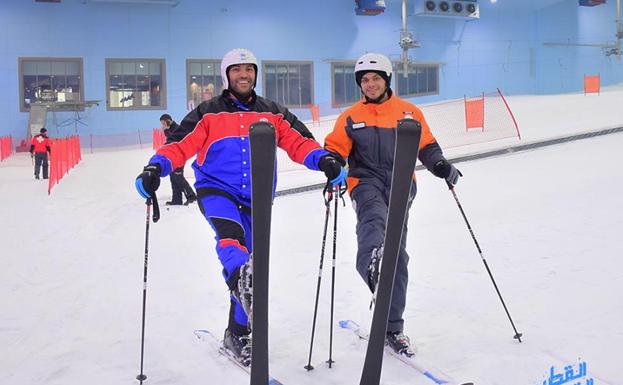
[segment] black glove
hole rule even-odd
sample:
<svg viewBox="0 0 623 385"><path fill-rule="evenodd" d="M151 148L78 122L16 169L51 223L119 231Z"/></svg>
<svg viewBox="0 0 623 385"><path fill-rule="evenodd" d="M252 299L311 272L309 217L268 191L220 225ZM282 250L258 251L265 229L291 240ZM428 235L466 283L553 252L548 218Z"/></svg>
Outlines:
<svg viewBox="0 0 623 385"><path fill-rule="evenodd" d="M333 155L325 155L320 158L318 164L318 168L323 171L328 180L335 185L340 183L345 184L346 173L341 164Z"/></svg>
<svg viewBox="0 0 623 385"><path fill-rule="evenodd" d="M449 185L453 186L457 184L459 177L463 175L461 172L446 160L445 159L437 162L434 166L432 171L435 176L445 179Z"/></svg>
<svg viewBox="0 0 623 385"><path fill-rule="evenodd" d="M136 178L135 185L137 190L142 197L146 199L152 197L152 194L159 188L160 182L161 169L159 164L149 164L144 168L142 173Z"/></svg>

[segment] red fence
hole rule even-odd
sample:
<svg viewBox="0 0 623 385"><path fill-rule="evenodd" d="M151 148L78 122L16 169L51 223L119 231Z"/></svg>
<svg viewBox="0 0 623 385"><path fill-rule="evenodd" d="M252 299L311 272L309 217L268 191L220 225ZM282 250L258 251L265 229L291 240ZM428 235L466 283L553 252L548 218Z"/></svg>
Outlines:
<svg viewBox="0 0 623 385"><path fill-rule="evenodd" d="M80 140L78 136L73 136L65 138L51 140L50 163L50 174L48 186L48 194L50 194L53 186L59 183L60 181L68 172L72 168L81 161Z"/></svg>
<svg viewBox="0 0 623 385"><path fill-rule="evenodd" d="M153 149L156 150L165 144L165 136L163 130L159 129L153 129L152 135Z"/></svg>
<svg viewBox="0 0 623 385"><path fill-rule="evenodd" d="M12 137L10 136L6 136L4 137L0 137L0 161L2 161L7 158L11 155L13 154L13 146Z"/></svg>
<svg viewBox="0 0 623 385"><path fill-rule="evenodd" d="M599 74L597 75L584 75L584 91L585 95L589 93L595 93L600 94L600 76Z"/></svg>
<svg viewBox="0 0 623 385"><path fill-rule="evenodd" d="M482 128L482 131L484 131L485 114L485 96L483 91L482 96L477 98L472 98L468 100L466 95L464 98L465 108L466 124L466 131L471 128Z"/></svg>

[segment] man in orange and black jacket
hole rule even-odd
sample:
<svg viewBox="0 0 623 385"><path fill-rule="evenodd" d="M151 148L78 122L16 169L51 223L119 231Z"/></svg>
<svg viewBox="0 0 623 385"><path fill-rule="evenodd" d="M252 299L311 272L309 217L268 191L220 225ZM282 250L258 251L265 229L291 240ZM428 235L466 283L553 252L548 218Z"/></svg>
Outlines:
<svg viewBox="0 0 623 385"><path fill-rule="evenodd" d="M43 168L43 179L48 179L48 154L51 150L50 145L50 141L46 134L47 131L45 127L40 129L40 134L36 135L32 138L31 143L30 150L31 156L34 156L35 162L34 171L35 179L39 179L40 169Z"/></svg>
<svg viewBox="0 0 623 385"><path fill-rule="evenodd" d="M369 53L364 55L356 62L355 77L364 97L339 116L332 131L325 139L325 149L349 163L347 182L348 188L357 217L356 231L358 240L357 269L371 291L375 292L378 282L388 208L394 158L395 132L398 121L406 117L411 117L420 122L422 129L418 158L433 174L453 185L457 183L460 172L446 160L420 109L414 105L394 95L391 89L392 63L384 55ZM411 356L415 353L407 336L403 334L404 322L402 317L405 308L408 277L407 267L409 256L406 251L406 238L408 213L406 213L394 284L386 338L387 342L397 353ZM408 206L409 209L417 191L414 174Z"/></svg>

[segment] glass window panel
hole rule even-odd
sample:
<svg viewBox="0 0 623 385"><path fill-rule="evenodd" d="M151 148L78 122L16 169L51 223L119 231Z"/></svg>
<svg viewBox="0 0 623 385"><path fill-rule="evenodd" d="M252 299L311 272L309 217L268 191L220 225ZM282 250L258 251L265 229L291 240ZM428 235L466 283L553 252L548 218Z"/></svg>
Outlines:
<svg viewBox="0 0 623 385"><path fill-rule="evenodd" d="M73 75L80 76L80 67L78 62L74 61L67 61L69 62L65 62L66 68L66 74L69 75Z"/></svg>
<svg viewBox="0 0 623 385"><path fill-rule="evenodd" d="M205 75L210 76L215 74L215 72L216 72L214 63L203 63L202 66L202 74Z"/></svg>
<svg viewBox="0 0 623 385"><path fill-rule="evenodd" d="M23 88L24 94L23 107L28 108L31 102L36 101L37 79L36 75L27 75L23 77Z"/></svg>
<svg viewBox="0 0 623 385"><path fill-rule="evenodd" d="M54 101L55 97L51 87L51 76L41 76L41 75L37 77L37 90L36 94L37 98L37 101L48 102Z"/></svg>
<svg viewBox="0 0 623 385"><path fill-rule="evenodd" d="M425 69L420 67L421 68L417 68L417 93L427 93L426 74Z"/></svg>
<svg viewBox="0 0 623 385"><path fill-rule="evenodd" d="M136 64L132 62L123 62L122 65L122 74L125 75L135 75L136 73Z"/></svg>
<svg viewBox="0 0 623 385"><path fill-rule="evenodd" d="M202 67L201 63L193 62L189 62L189 75L192 76L198 76L202 75Z"/></svg>
<svg viewBox="0 0 623 385"><path fill-rule="evenodd" d="M334 66L334 93L333 97L335 105L340 105L345 103L345 81L344 76L343 67L339 66Z"/></svg>
<svg viewBox="0 0 623 385"><path fill-rule="evenodd" d="M65 88L66 84L66 77L64 76L52 76L51 79L51 89L55 91L56 92L63 92Z"/></svg>
<svg viewBox="0 0 623 385"><path fill-rule="evenodd" d="M155 61L126 59L122 61L107 61L109 90L108 94L109 100L107 101L109 108L153 109L164 105L162 90L163 86L162 82L163 78L161 72L162 61ZM189 85L194 80L189 78Z"/></svg>
<svg viewBox="0 0 623 385"><path fill-rule="evenodd" d="M20 103L20 111L27 111L31 104L35 102L62 102L75 100L76 101L82 100L79 88L82 71L82 63L80 59L48 59L44 58L28 59L23 59L19 58L21 74L22 78L19 83L20 89L20 94L23 95L23 99Z"/></svg>
<svg viewBox="0 0 623 385"><path fill-rule="evenodd" d="M51 63L48 61L39 61L36 63L37 69L37 71L36 71L38 75L50 75L51 73Z"/></svg>
<svg viewBox="0 0 623 385"><path fill-rule="evenodd" d="M216 75L214 79L215 89L215 95L220 95L222 92L222 78L220 75Z"/></svg>
<svg viewBox="0 0 623 385"><path fill-rule="evenodd" d="M136 77L136 89L139 91L148 91L150 88L150 77L146 75L140 75Z"/></svg>
<svg viewBox="0 0 623 385"><path fill-rule="evenodd" d="M51 62L51 70L50 75L56 75L54 76L61 75L65 75L66 73L65 67L65 62Z"/></svg>
<svg viewBox="0 0 623 385"><path fill-rule="evenodd" d="M300 78L298 69L298 65L293 65L288 67L287 88L287 105L295 105L300 106L301 104L300 96L301 92Z"/></svg>
<svg viewBox="0 0 623 385"><path fill-rule="evenodd" d="M80 80L79 76L67 76L66 91L65 89L67 101L76 101L80 100Z"/></svg>
<svg viewBox="0 0 623 385"><path fill-rule="evenodd" d="M189 78L187 88L188 99L193 102L195 106L204 101L209 100L214 97L220 95L222 87L222 82L220 74L220 61L214 60L195 60L188 63Z"/></svg>
<svg viewBox="0 0 623 385"><path fill-rule="evenodd" d="M346 86L345 84L346 92L346 98L345 103L350 104L356 102L360 98L361 92L359 86L357 85L354 73L354 66L345 67L345 74Z"/></svg>
<svg viewBox="0 0 623 385"><path fill-rule="evenodd" d="M432 92L437 93L439 92L438 88L437 73L437 69L432 67L428 69L428 92Z"/></svg>
<svg viewBox="0 0 623 385"><path fill-rule="evenodd" d="M149 73L149 66L147 63L143 62L138 62L135 67L136 69L136 74L139 75L148 75Z"/></svg>
<svg viewBox="0 0 623 385"><path fill-rule="evenodd" d="M154 75L161 75L162 69L162 64L160 63L153 62L149 63L149 74Z"/></svg>
<svg viewBox="0 0 623 385"><path fill-rule="evenodd" d="M311 82L312 80L312 65L307 63L301 63L295 62L291 63L285 62L280 63L264 63L262 67L263 71L263 93L265 97L285 106L292 108L309 106L313 103L312 96L313 91Z"/></svg>
<svg viewBox="0 0 623 385"><path fill-rule="evenodd" d="M300 84L301 102L301 106L307 106L312 104L312 66L309 64L305 64L300 66Z"/></svg>
<svg viewBox="0 0 623 385"><path fill-rule="evenodd" d="M267 99L276 100L277 92L277 81L275 67L271 65L266 65L265 68L264 78L265 86L264 93Z"/></svg>
<svg viewBox="0 0 623 385"><path fill-rule="evenodd" d="M160 103L161 95L161 75L152 75L150 81L150 88L149 92L150 96L150 106L160 106L161 102Z"/></svg>
<svg viewBox="0 0 623 385"><path fill-rule="evenodd" d="M410 70L408 75L407 78L409 83L409 87L405 89L405 95L410 95L415 94L419 91L417 89L418 85L418 81L417 74L414 70Z"/></svg>
<svg viewBox="0 0 623 385"><path fill-rule="evenodd" d="M24 61L23 64L23 75L37 75L37 66L36 62L30 61Z"/></svg>
<svg viewBox="0 0 623 385"><path fill-rule="evenodd" d="M112 75L121 75L123 74L122 67L122 63L116 62L114 62L109 64L109 74Z"/></svg>
<svg viewBox="0 0 623 385"><path fill-rule="evenodd" d="M438 66L424 65L410 65L408 75L408 79L405 83L400 67L395 73L399 77L397 81L398 90L398 94L403 96L427 94L434 93L438 93Z"/></svg>
<svg viewBox="0 0 623 385"><path fill-rule="evenodd" d="M120 75L111 75L109 81L109 85L110 89L117 89L122 88L124 82L123 81L123 77Z"/></svg>
<svg viewBox="0 0 623 385"><path fill-rule="evenodd" d="M137 87L136 82L136 76L134 75L127 75L123 76L123 81L122 86L123 84L123 89L130 91L136 90Z"/></svg>
<svg viewBox="0 0 623 385"><path fill-rule="evenodd" d="M408 76L404 77L404 72L401 71L396 73L397 77L396 76L395 81L397 81L398 94L401 95L405 95L409 93L409 78Z"/></svg>

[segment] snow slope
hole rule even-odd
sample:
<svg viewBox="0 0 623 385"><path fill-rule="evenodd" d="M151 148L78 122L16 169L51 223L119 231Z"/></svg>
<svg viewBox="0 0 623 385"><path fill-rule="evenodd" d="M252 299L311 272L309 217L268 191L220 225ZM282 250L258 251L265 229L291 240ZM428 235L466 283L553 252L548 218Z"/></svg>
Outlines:
<svg viewBox="0 0 623 385"><path fill-rule="evenodd" d="M422 355L451 376L484 385L535 385L547 380L552 365L558 372L583 360L595 385L623 384L619 374L623 352L623 283L622 198L623 134L615 134L458 165L465 176L455 188L519 331L524 333L523 343L514 342L511 327L453 199L444 183L427 172L418 172L418 194L409 218L408 249L411 256L406 330ZM133 180L150 155L148 150L85 154L83 161L47 196L45 183L33 180L30 159L21 153L0 164L0 225L0 385L50 384L138 384L134 377L139 373L141 305L146 207L133 189ZM228 296L214 249L213 232L195 206L162 211L162 220L150 228L145 360L146 384L246 384L248 376L193 337L193 329L206 328L220 334L227 324ZM330 263L326 262L313 362L317 370L306 371L324 213L322 195L317 191L277 198L274 205L272 235L270 333L271 373L286 384L358 384L366 345L336 326L332 370L323 363L328 357ZM623 124L620 108L594 112L581 95L510 98L526 142ZM339 206L335 320L352 318L367 328L371 320L370 295L353 268L356 248L354 213L347 198L347 207ZM435 384L402 364L385 358L382 384ZM281 174L280 188L319 177L309 170ZM620 90L602 93L599 105L621 105ZM159 190L162 202L171 196L167 178ZM464 153L480 150L473 147L460 150Z"/></svg>

